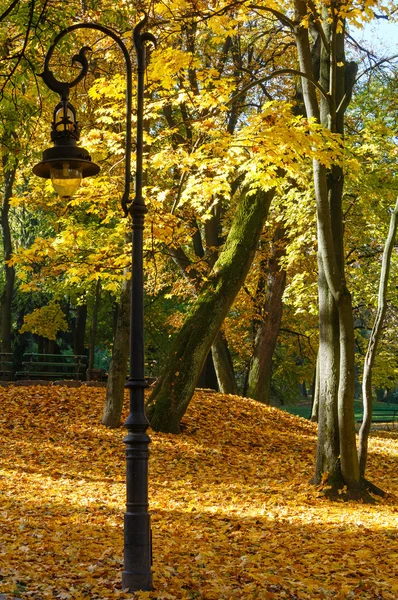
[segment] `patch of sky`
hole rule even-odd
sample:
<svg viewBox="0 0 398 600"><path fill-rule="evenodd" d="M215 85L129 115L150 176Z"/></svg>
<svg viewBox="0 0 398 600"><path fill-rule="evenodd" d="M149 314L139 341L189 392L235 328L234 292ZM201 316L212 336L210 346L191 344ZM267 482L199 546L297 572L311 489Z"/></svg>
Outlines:
<svg viewBox="0 0 398 600"><path fill-rule="evenodd" d="M398 54L398 22L381 18L374 18L370 23L365 23L363 29L354 28L350 28L349 33L362 47L379 57L391 57Z"/></svg>

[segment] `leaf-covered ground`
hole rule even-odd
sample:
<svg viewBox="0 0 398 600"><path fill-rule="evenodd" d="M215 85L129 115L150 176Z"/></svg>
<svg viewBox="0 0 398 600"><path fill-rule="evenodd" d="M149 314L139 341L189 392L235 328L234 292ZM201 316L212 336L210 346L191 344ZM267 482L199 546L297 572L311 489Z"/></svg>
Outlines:
<svg viewBox="0 0 398 600"><path fill-rule="evenodd" d="M180 437L151 433L150 502L152 516L155 592L136 594L140 598L183 600L287 599L295 600L331 598L341 600L356 598L391 600L398 598L398 502L397 498L398 432L376 432L371 439L368 477L391 494L376 505L327 501L319 491L307 484L312 474L316 439L314 424L249 400L198 391L184 419L188 427ZM38 600L57 598L63 599L132 598L121 590L122 527L124 504L124 429L109 431L99 424L105 390L85 387L75 389L55 387L0 388L1 407L0 418L1 459L0 466L0 593Z"/></svg>

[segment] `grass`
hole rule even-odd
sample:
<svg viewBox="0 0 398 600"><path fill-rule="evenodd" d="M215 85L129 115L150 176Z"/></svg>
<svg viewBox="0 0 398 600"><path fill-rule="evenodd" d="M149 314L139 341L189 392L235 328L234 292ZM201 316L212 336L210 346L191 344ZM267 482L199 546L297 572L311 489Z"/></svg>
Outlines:
<svg viewBox="0 0 398 600"><path fill-rule="evenodd" d="M368 477L390 494L375 505L339 502L330 503L320 490L308 484L314 468L316 426L310 422L244 398L197 392L184 418L186 428L181 436L151 433L150 482L150 508L152 512L154 591L136 594L136 598L163 600L304 600L335 599L397 600L398 594L396 575L398 555L397 502L398 432L377 432L371 436ZM35 600L132 599L121 587L124 500L125 496L123 430L107 430L99 424L105 390L93 388L38 387L0 389L2 411L0 415L0 516L2 527L0 550L0 594Z"/></svg>

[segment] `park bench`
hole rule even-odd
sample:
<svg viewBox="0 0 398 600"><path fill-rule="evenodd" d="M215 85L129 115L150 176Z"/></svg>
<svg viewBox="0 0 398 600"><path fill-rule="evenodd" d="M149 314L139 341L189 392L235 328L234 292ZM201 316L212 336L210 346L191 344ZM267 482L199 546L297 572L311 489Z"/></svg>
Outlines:
<svg viewBox="0 0 398 600"><path fill-rule="evenodd" d="M13 355L10 353L0 352L0 381L8 381L12 380L13 376Z"/></svg>
<svg viewBox="0 0 398 600"><path fill-rule="evenodd" d="M85 378L87 366L87 357L83 355L70 355L48 354L27 353L23 355L23 363L22 361L23 370L16 373L16 379L23 379L32 380L36 379L47 380L68 379L77 380L81 380Z"/></svg>
<svg viewBox="0 0 398 600"><path fill-rule="evenodd" d="M398 417L398 408L396 409L374 409L372 412L372 422L385 423L392 423L397 421Z"/></svg>
<svg viewBox="0 0 398 600"><path fill-rule="evenodd" d="M393 423L398 422L398 406L397 409L392 408L380 409L373 409L372 414L372 423ZM358 420L358 422L362 422L363 418L363 415L361 415L361 419Z"/></svg>

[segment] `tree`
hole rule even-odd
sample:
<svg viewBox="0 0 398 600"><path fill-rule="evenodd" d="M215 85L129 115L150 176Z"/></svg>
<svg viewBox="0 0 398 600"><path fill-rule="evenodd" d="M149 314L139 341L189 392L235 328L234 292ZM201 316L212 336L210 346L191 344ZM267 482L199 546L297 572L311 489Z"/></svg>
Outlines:
<svg viewBox="0 0 398 600"><path fill-rule="evenodd" d="M390 219L390 226L384 249L381 268L377 310L372 330L371 331L365 358L362 384L363 402L364 407L363 414L363 420L359 434L359 461L361 476L364 477L366 468L368 440L372 418L372 403L373 399L372 388L372 371L376 356L378 345L381 337L384 320L387 309L387 291L390 269L391 257L395 242L396 233L398 222L398 198Z"/></svg>
<svg viewBox="0 0 398 600"><path fill-rule="evenodd" d="M223 249L197 299L189 313L171 349L165 368L154 389L147 406L147 414L153 429L175 433L180 433L180 421L185 412L193 393L207 355L226 315L248 272L274 192L271 190L267 192L246 193L242 198Z"/></svg>
<svg viewBox="0 0 398 600"><path fill-rule="evenodd" d="M304 136L297 136L298 130L286 121L286 106L281 102L262 104L258 97L269 92L257 87L264 82L280 75L280 71L272 72L274 64L263 56L266 67L252 72L248 82L235 93L228 84L223 90L219 82L212 84L218 93L218 98L228 98L227 106L236 106L238 101L249 103L249 98L254 102L255 110L248 110L246 118L249 124L234 131L233 137L221 136L217 121L207 124L213 114L205 112L207 139L189 157L189 165L197 156L199 165L204 164L197 171L200 177L184 175L184 202L200 189L202 197L208 198L210 185L210 199L214 200L214 182L223 190L231 186L231 174L239 169L245 175L250 184L262 189L266 178L268 187L272 187L272 178L277 185L289 177L295 178L302 177L302 171L298 174L303 158L317 152L318 162L323 165L331 160L330 152L339 152L332 138L327 135L329 147L323 146L325 132L319 128L312 131L311 146L306 135L313 123L296 116L295 122ZM180 419L188 404L197 378L197 369L203 365L203 350L208 344L207 336L193 336L194 326L199 327L199 314L209 324L208 332L214 340L215 330L221 326L220 316L225 317L244 279L240 279L237 287L231 287L231 294L224 295L224 305L214 316L205 313L206 301L211 307L209 295L211 288L205 283L200 294L178 336L162 375L150 399L148 411L153 427L168 431L178 431ZM225 26L229 36L233 26L241 27L230 18L234 14L232 9L227 28L224 20L217 30L219 36ZM161 154L165 169L172 169L173 155ZM237 154L236 148L246 148L248 157L239 168L238 165L241 155ZM248 18L248 35L259 30L259 23ZM183 349L187 343L190 348L186 365L182 361ZM252 248L249 239L241 237L241 242L245 248ZM209 276L212 281L218 270L216 262ZM242 264L235 253L233 257L239 272ZM242 228L242 234L252 236L251 228ZM210 177L202 176L208 163ZM268 170L271 153L273 157L273 168ZM260 235L262 223L258 223L260 230L256 231L255 240ZM202 103L210 102L203 93ZM286 126L284 132L279 128L283 121ZM267 72L267 68L271 68L272 73L262 77ZM157 167L161 165L159 157L156 162ZM237 207L247 200L241 199ZM250 265L245 265L246 273ZM215 302L220 301L215 294ZM162 54L162 65L165 62ZM217 27L213 22L210 26ZM230 162L233 155L234 163ZM218 256L220 261L223 253ZM221 288L223 283L220 277Z"/></svg>
<svg viewBox="0 0 398 600"><path fill-rule="evenodd" d="M357 88L352 107L347 116L349 136L347 141L358 156L360 169L355 176L347 176L351 197L350 218L345 220L350 243L347 255L351 278L356 285L354 300L359 309L355 310L356 322L360 327L356 345L361 349L366 345L363 362L362 389L364 415L359 434L359 460L361 475L365 476L368 440L372 417L373 382L383 383L387 387L392 376L391 359L395 360L396 352L393 340L396 336L394 319L396 296L393 282L396 272L396 262L393 258L397 222L396 145L395 135L397 119L397 112L395 104L396 86L396 70L389 65L385 70L382 66L369 72L368 81ZM385 218L386 213L390 213L390 224L387 232ZM369 223L365 239L362 232L363 223ZM385 230L386 241L383 248L381 240ZM377 279L379 279L377 297L376 295ZM360 278L358 266L364 278ZM382 339L384 344L378 353Z"/></svg>
<svg viewBox="0 0 398 600"><path fill-rule="evenodd" d="M126 275L124 280L123 280L120 297L116 330L113 342L112 354L112 358L108 376L105 401L102 419L102 423L108 427L115 428L120 426L120 419L123 406L125 385L130 344L129 340L130 326L130 307L131 279Z"/></svg>
<svg viewBox="0 0 398 600"><path fill-rule="evenodd" d="M4 181L3 194L3 200L1 212L1 223L3 238L5 282L0 301L0 332L1 352L11 353L12 305L15 277L15 269L13 265L8 262L11 258L12 252L12 242L9 218L10 202L13 192L17 163L8 155L3 155L3 177Z"/></svg>
<svg viewBox="0 0 398 600"><path fill-rule="evenodd" d="M318 483L326 479L333 492L345 485L350 495L359 496L369 484L361 477L356 446L354 421L355 344L351 295L347 285L344 255L344 217L342 207L345 174L342 165L334 164L330 169L320 165L315 158L313 169L317 209L320 331L319 366L319 419L316 469L314 481ZM350 101L357 73L357 65L345 59L346 10L342 4L333 2L318 8L311 5L310 11L304 2L295 0L295 18L291 25L295 33L300 67L303 97L308 117L316 119L332 132L344 138L344 115ZM351 18L360 16L353 4ZM320 88L319 96L314 92L319 81Z"/></svg>
<svg viewBox="0 0 398 600"><path fill-rule="evenodd" d="M0 303L0 329L1 351L12 352L12 304L14 296L15 278L15 267L11 260L13 248L10 202L15 192L16 181L19 167L25 163L29 154L29 146L36 124L36 118L39 111L38 106L40 100L37 96L38 89L32 85L36 78L35 73L39 71L39 63L42 57L33 40L41 30L42 42L46 43L49 34L52 35L51 29L42 28L48 17L48 3L40 7L32 0L24 2L16 0L6 3L2 2L0 9L0 42L3 49L0 60L2 71L0 86L0 106L1 110L0 127L2 174L2 189L1 227L3 236L4 283ZM70 13L66 10L64 16L68 17Z"/></svg>
<svg viewBox="0 0 398 600"><path fill-rule="evenodd" d="M253 352L248 377L247 396L270 405L271 399L272 359L278 336L282 317L282 298L286 283L286 271L280 266L280 260L285 253L286 240L284 238L284 225L279 223L275 230L269 254L267 259L262 266L257 296L261 303L259 307L259 316L256 329Z"/></svg>

